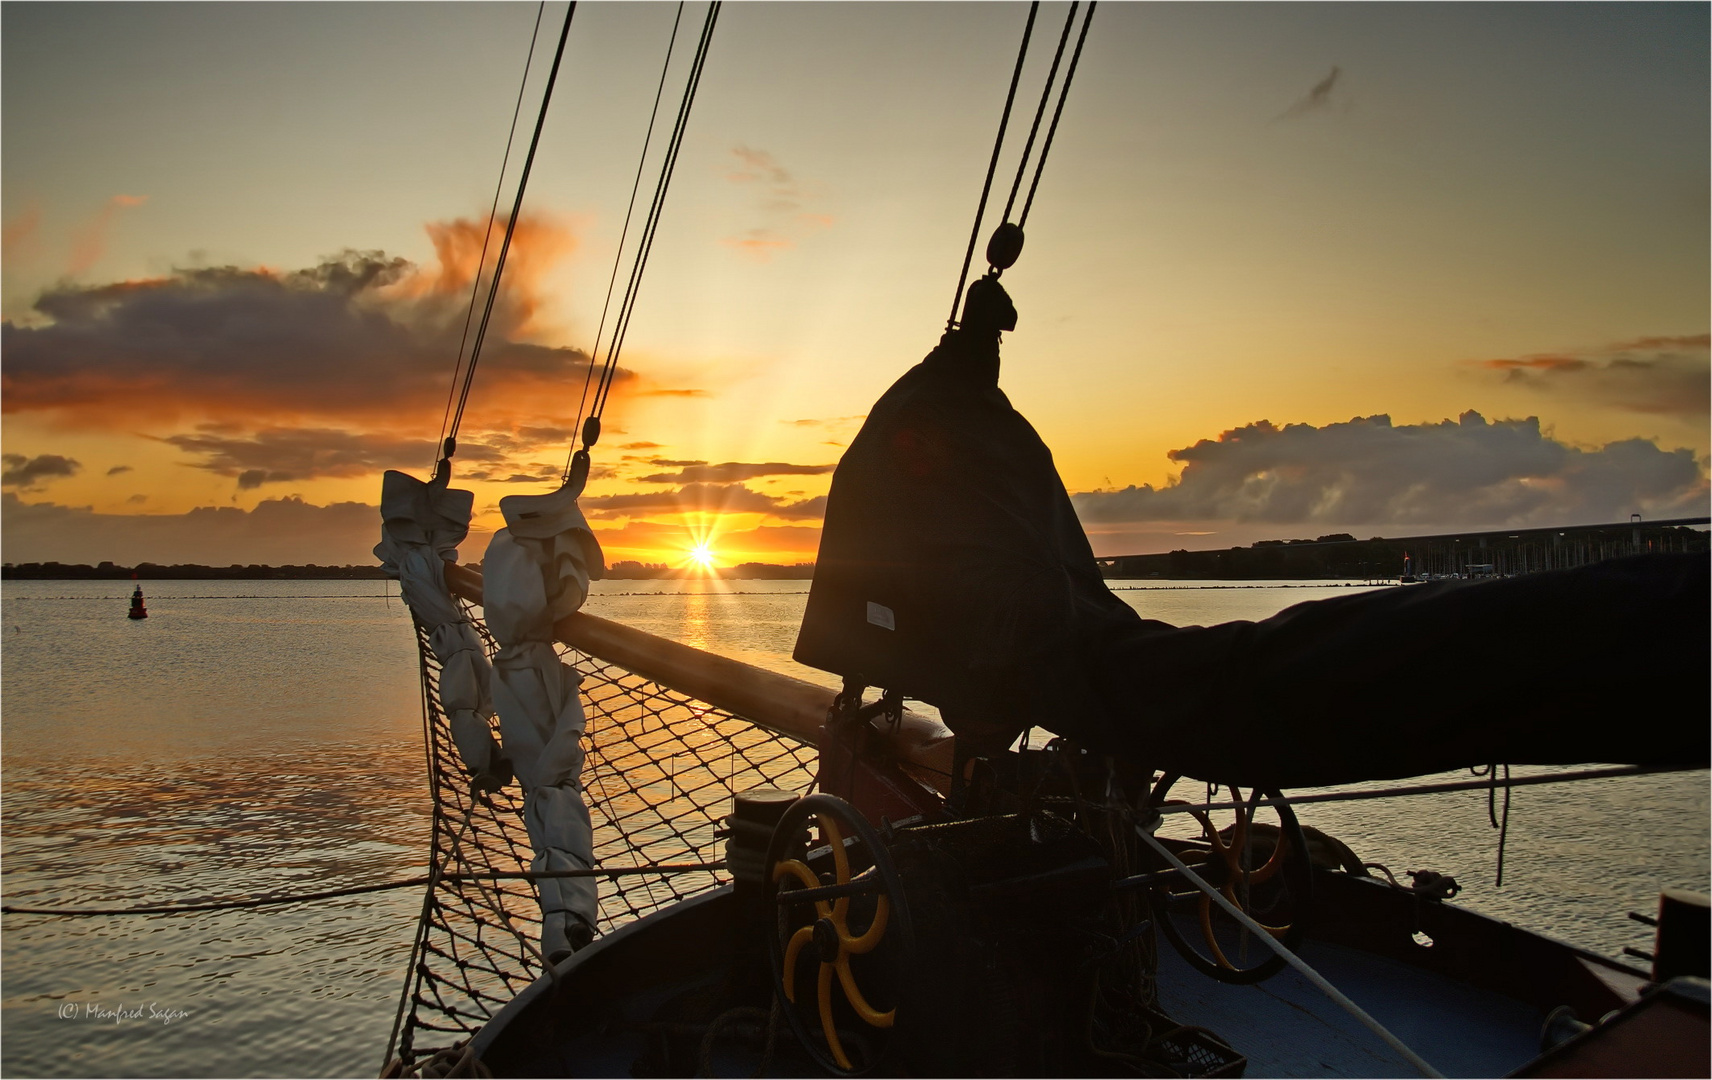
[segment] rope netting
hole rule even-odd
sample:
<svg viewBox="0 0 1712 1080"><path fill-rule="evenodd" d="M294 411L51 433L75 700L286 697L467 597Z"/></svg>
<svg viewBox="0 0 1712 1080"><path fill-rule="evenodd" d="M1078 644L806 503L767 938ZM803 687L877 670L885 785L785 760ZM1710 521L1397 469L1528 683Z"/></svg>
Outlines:
<svg viewBox="0 0 1712 1080"><path fill-rule="evenodd" d="M586 716L583 790L593 823L595 865L602 869L716 861L723 855L716 833L736 791L763 786L806 792L815 780L817 749L573 648L559 646L561 656L584 676L581 689ZM496 793L472 793L437 693L440 669L424 629L418 626L428 770L434 809L430 872L435 881L427 891L389 1059L405 1070L464 1041L545 970L539 950L540 914L535 886L528 881L442 880L444 875L526 871L533 855L522 818L523 796L515 782ZM639 874L601 880L599 929L603 933L730 879L725 872ZM459 601L491 659L497 647L473 605Z"/></svg>

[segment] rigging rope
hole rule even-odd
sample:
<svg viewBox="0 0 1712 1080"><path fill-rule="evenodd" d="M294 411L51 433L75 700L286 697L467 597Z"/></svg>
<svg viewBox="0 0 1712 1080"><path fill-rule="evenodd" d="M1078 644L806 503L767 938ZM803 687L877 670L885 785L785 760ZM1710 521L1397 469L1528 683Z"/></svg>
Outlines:
<svg viewBox="0 0 1712 1080"><path fill-rule="evenodd" d="M685 3L679 1L641 153L639 158L620 238L617 247L595 339L589 352L583 387L573 432L581 428L600 345L623 252L633 214L653 131L656 125L665 82L668 74ZM574 453L569 453L562 478L567 482L571 475Z"/></svg>
<svg viewBox="0 0 1712 1080"><path fill-rule="evenodd" d="M456 408L442 446L442 462L447 462L455 452L457 435L465 410L481 350L501 283L503 270L514 234L530 174L561 63L568 34L577 6L576 0L572 0L568 8L544 91L537 120L520 176L515 199L495 265L483 313L473 341Z"/></svg>
<svg viewBox="0 0 1712 1080"><path fill-rule="evenodd" d="M660 176L645 222L626 290L619 307L613 335L609 343L590 413L583 423L582 435L583 447L578 453L586 457L590 448L599 440L601 422L649 256L657 230L703 70L712 37L722 5L720 0L714 0L709 7L673 130L669 138Z"/></svg>
<svg viewBox="0 0 1712 1080"><path fill-rule="evenodd" d="M614 878L634 875L696 873L725 870L723 861L710 862L659 864L646 866L580 869L557 871L530 871L470 873L449 872L378 883L305 893L252 897L233 900L183 904L159 904L112 908L77 908L0 905L0 913L77 917L195 913L301 903L400 889L421 887L442 882L533 881L560 878Z"/></svg>
<svg viewBox="0 0 1712 1080"><path fill-rule="evenodd" d="M1339 991L1316 970L1307 964L1263 926L1234 904L1220 891L1211 885L1153 836L1138 827L1135 834L1166 860L1187 880L1266 946L1287 962L1340 1007L1378 1036L1424 1077L1444 1076L1346 995Z"/></svg>
<svg viewBox="0 0 1712 1080"><path fill-rule="evenodd" d="M1097 3L1091 1L1083 18L1081 30L1062 85L1020 217L1014 226L1009 254L988 268L995 278L1013 263L1022 246L1022 227L1026 224L1082 52ZM971 262L980 231L1017 86L1025 59L1038 3L1034 3L1031 9L995 143L946 329L955 328L958 306L962 299ZM1079 6L1079 0L1071 4L1018 166L998 228L988 249L988 260L995 259L994 248L1009 222L1047 108Z"/></svg>
<svg viewBox="0 0 1712 1080"><path fill-rule="evenodd" d="M1026 225L1047 157L1049 153L1086 40L1090 23L1097 5L1097 0L1091 0L1084 18L1077 44L1066 72L1065 79L1048 133L1042 147L1041 156L1018 222L1019 227Z"/></svg>
<svg viewBox="0 0 1712 1080"><path fill-rule="evenodd" d="M514 144L517 123L531 68L545 1L541 0L538 6L524 71L520 85L500 170L484 234L483 243L473 277L470 301L467 308L441 428L435 442L437 462L443 444L457 391L475 305L480 292L481 279L510 153Z"/></svg>
<svg viewBox="0 0 1712 1080"><path fill-rule="evenodd" d="M1031 4L1016 62L982 191L947 325L947 330L956 325L957 312L980 231L981 224L1003 143L1004 136L1013 104L1039 5L1038 0L1034 0Z"/></svg>
<svg viewBox="0 0 1712 1080"><path fill-rule="evenodd" d="M1019 159L1017 173L1000 221L1008 221L1023 179L1027 166L1051 93L1069 36L1073 26L1079 3L1072 1L1064 26L1029 134Z"/></svg>
<svg viewBox="0 0 1712 1080"><path fill-rule="evenodd" d="M1493 783L1488 778L1471 781L1444 782L1383 789L1367 789L1259 799L1252 806L1302 805L1317 803L1344 802L1469 790L1489 790ZM1545 785L1577 781L1693 771L1707 769L1707 764L1687 765L1624 766L1556 774L1543 774L1506 778L1507 787ZM1198 805L1179 804L1152 808L1159 814L1190 813L1246 808L1250 803L1227 802L1219 803L1210 800Z"/></svg>

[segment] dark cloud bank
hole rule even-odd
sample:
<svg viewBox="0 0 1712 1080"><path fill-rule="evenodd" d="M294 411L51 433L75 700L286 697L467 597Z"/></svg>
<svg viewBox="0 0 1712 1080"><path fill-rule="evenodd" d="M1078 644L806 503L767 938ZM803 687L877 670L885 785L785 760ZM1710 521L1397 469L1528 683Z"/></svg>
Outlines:
<svg viewBox="0 0 1712 1080"><path fill-rule="evenodd" d="M1653 519L1706 513L1708 489L1700 464L1688 450L1663 451L1648 440L1624 440L1591 450L1570 446L1543 433L1536 418L1490 422L1472 411L1453 422L1396 426L1383 414L1324 426L1251 424L1170 454L1184 469L1177 483L1158 489L1145 485L1072 496L1089 531L1111 535L1127 526L1161 522L1245 523L1279 535L1299 525L1325 532L1360 526L1391 535L1445 528L1508 527L1622 520L1636 510ZM10 561L268 563L360 563L369 561L379 522L376 507L358 502L316 506L295 498L265 500L253 510L207 507L176 515L118 515L48 503L28 504L9 491L0 510L6 558ZM685 511L763 514L774 520L813 523L824 515L825 497L792 500L753 490L743 483L691 482L669 490L585 497L583 504L595 519L636 519ZM1220 546L1210 537L1169 539L1170 546ZM7 467L17 471L53 455L24 459L14 454ZM479 553L486 540L474 536L465 550Z"/></svg>
<svg viewBox="0 0 1712 1080"><path fill-rule="evenodd" d="M90 508L44 503L27 504L9 491L0 497L0 519L7 562L97 563L106 560L130 566L145 561L167 564L191 562L222 566L234 563L342 565L373 562L371 551L379 536L379 516L376 506L355 502L316 506L295 498L264 500L251 512L234 507L201 507L184 514L146 515L97 514Z"/></svg>
<svg viewBox="0 0 1712 1080"><path fill-rule="evenodd" d="M1453 422L1395 426L1385 414L1326 425L1253 423L1167 455L1184 468L1176 483L1157 489L1149 485L1074 495L1079 517L1090 527L1142 522L1248 522L1287 525L1382 526L1393 531L1421 527L1508 527L1622 520L1635 511L1654 517L1699 515L1706 512L1708 488L1699 463L1688 449L1665 451L1646 439L1623 440L1594 450L1573 447L1543 434L1537 418L1489 422L1472 410Z"/></svg>
<svg viewBox="0 0 1712 1080"><path fill-rule="evenodd" d="M458 352L476 252L439 242L453 223L434 231L442 261L427 269L381 252L346 252L311 268L286 272L228 267L182 269L162 278L89 286L65 283L38 297L30 325L0 325L0 410L46 414L67 425L110 430L173 432L165 440L188 453L198 466L237 479L242 487L327 476L349 476L390 467L427 468ZM582 350L521 341L539 304L541 259L518 258L514 250L468 407L471 423L459 459L486 462L566 437L540 419L573 406L589 364ZM551 246L569 241L527 221L520 223L519 242ZM633 383L634 373L621 369L614 378L621 387Z"/></svg>
<svg viewBox="0 0 1712 1080"><path fill-rule="evenodd" d="M1476 366L1496 375L1504 382L1535 392L1648 414L1704 421L1712 407L1712 367L1708 360L1709 334L1647 337L1582 352L1551 353L1478 361Z"/></svg>
<svg viewBox="0 0 1712 1080"><path fill-rule="evenodd" d="M0 486L16 487L26 490L33 490L49 480L73 476L82 468L80 461L56 454L45 454L32 457L9 453L0 456L0 460L4 465L4 471L0 473Z"/></svg>

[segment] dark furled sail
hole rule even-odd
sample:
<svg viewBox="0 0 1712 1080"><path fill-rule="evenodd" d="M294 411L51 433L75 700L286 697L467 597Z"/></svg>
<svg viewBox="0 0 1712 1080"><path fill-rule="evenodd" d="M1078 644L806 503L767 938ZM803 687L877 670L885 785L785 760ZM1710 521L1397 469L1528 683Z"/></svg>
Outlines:
<svg viewBox="0 0 1712 1080"><path fill-rule="evenodd" d="M973 328L968 318L880 398L834 474L813 585L794 655L800 662L935 704L958 736L989 750L1035 724L1150 767L1223 782L1293 787L1408 776L1475 764L1702 763L1708 761L1709 588L1706 556L1647 556L1499 581L1434 583L1303 603L1264 621L1181 628L1141 618L1106 588L1047 447L998 388L998 334Z"/></svg>

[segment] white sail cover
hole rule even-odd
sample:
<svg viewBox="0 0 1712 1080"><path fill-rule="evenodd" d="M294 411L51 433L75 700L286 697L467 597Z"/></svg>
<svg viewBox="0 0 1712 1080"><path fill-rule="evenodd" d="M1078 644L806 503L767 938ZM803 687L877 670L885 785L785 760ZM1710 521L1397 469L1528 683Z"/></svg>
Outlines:
<svg viewBox="0 0 1712 1080"><path fill-rule="evenodd" d="M508 527L494 534L483 560L483 605L487 627L501 647L493 660L492 696L499 715L503 742L525 796L525 824L536 855L530 867L537 872L592 868L592 828L580 781L584 755L581 740L586 722L579 693L580 673L561 661L553 645L553 624L582 607L590 580L604 573L602 552L576 502L582 486L579 480L547 495L509 496L499 502ZM592 935L598 915L596 882L591 878L557 878L538 881L543 918L542 951L551 960L557 960Z"/></svg>
<svg viewBox="0 0 1712 1080"><path fill-rule="evenodd" d="M491 735L487 718L493 715L489 666L477 635L450 594L444 580L444 563L457 561L457 548L469 531L474 493L449 487L449 470L427 482L391 469L384 474L381 500L382 540L373 550L387 574L400 581L402 597L419 624L427 629L431 646L442 667L439 683L440 703L465 766L478 783L497 788L508 778L501 752Z"/></svg>

